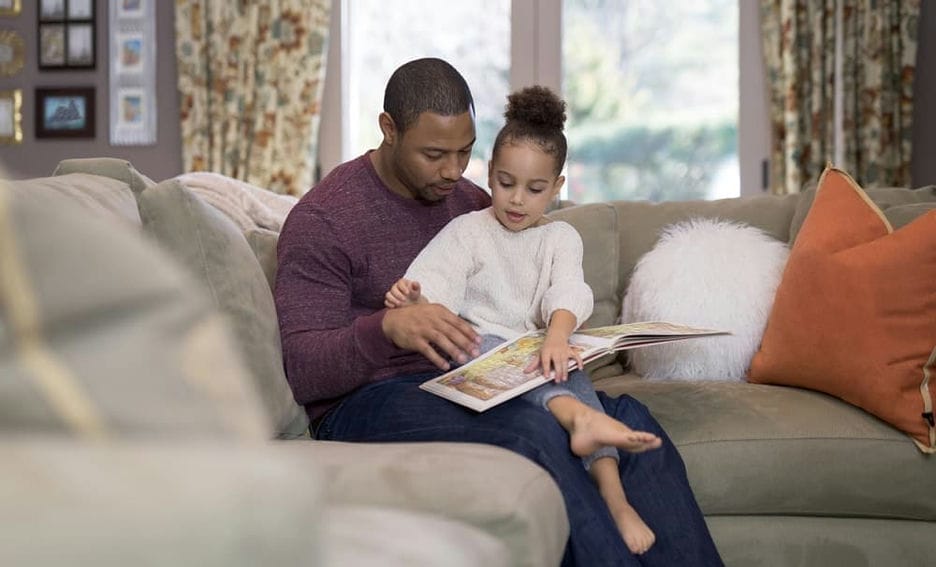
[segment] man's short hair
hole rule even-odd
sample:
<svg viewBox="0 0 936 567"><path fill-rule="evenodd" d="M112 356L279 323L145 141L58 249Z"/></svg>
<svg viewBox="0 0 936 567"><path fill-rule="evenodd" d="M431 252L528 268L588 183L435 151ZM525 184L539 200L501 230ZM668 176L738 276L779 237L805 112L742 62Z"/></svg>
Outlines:
<svg viewBox="0 0 936 567"><path fill-rule="evenodd" d="M427 111L444 116L455 116L469 111L474 113L473 99L466 81L454 67L445 61L437 58L422 58L405 63L392 74L385 89L384 110L393 120L398 131L402 134L416 121L420 114Z"/></svg>

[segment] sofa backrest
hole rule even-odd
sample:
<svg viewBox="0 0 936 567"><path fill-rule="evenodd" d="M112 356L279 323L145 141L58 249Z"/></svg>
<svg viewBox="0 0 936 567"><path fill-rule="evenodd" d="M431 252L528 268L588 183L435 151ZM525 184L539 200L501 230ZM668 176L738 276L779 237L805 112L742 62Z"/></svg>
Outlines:
<svg viewBox="0 0 936 567"><path fill-rule="evenodd" d="M240 228L222 212L210 205L175 177L146 189L137 196L144 230L201 283L215 305L225 315L253 379L256 392L273 421L277 435L283 438L296 438L307 434L309 422L305 410L296 403L285 376L276 310L268 278Z"/></svg>
<svg viewBox="0 0 936 567"><path fill-rule="evenodd" d="M61 161L54 170L53 176L65 175L75 173L81 173L111 178L125 183L134 194L140 194L145 188L155 185L154 181L140 172L128 161L116 158L103 157L95 158L74 158Z"/></svg>
<svg viewBox="0 0 936 567"><path fill-rule="evenodd" d="M128 185L124 182L112 178L86 173L68 173L70 174L24 180L11 180L5 181L11 189L17 189L20 199L29 200L41 207L54 207L63 202L75 203L82 211L90 213L100 220L132 227L139 230L141 223L134 196Z"/></svg>
<svg viewBox="0 0 936 567"><path fill-rule="evenodd" d="M713 218L744 223L759 228L778 240L791 244L810 209L815 193L813 188L798 194L782 196L764 195L707 201L690 201L655 203L644 201L615 201L570 206L550 212L550 218L569 222L578 230L583 239L584 251L583 265L586 280L592 288L595 298L594 312L587 326L613 325L619 318L622 299L630 282L631 274L640 258L654 247L665 226L692 218ZM879 206L895 230L927 211L936 208L936 186L913 188L880 188L867 190L868 197Z"/></svg>
<svg viewBox="0 0 936 567"><path fill-rule="evenodd" d="M672 223L699 217L712 218L745 223L759 228L780 241L788 242L791 223L800 195L776 196L759 196L708 201L691 201L654 203L643 201L617 201L579 205L550 212L550 218L571 223L582 236L584 248L583 266L587 283L591 286L595 297L595 307L592 317L585 323L589 326L613 325L619 318L621 302L630 280L631 274L641 256L651 250L659 238L661 230Z"/></svg>

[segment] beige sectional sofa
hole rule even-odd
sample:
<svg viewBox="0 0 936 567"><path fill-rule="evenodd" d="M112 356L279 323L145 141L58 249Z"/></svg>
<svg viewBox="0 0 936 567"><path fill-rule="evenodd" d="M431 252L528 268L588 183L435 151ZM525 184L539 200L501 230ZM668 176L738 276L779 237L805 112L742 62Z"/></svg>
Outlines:
<svg viewBox="0 0 936 567"><path fill-rule="evenodd" d="M455 443L374 445L317 442L303 434L303 414L289 398L278 357L278 336L270 331L272 302L268 282L275 269L275 231L242 232L174 179L155 184L122 160L103 159L63 161L49 178L0 183L0 461L1 564L121 564L144 559L153 564L458 565L556 565L560 561L568 529L563 502L554 482L536 465L499 448ZM904 435L860 410L827 395L799 389L732 382L647 382L627 373L626 360L608 360L592 370L596 386L612 394L629 393L648 405L682 452L693 488L727 565L932 565L936 535L936 461L920 453ZM586 277L597 297L592 325L614 323L635 261L653 247L660 227L696 215L748 222L787 243L809 204L807 195L683 203L603 203L564 208L551 214L575 225L584 238ZM906 202L936 205L936 189L879 191L871 197L906 217Z"/></svg>

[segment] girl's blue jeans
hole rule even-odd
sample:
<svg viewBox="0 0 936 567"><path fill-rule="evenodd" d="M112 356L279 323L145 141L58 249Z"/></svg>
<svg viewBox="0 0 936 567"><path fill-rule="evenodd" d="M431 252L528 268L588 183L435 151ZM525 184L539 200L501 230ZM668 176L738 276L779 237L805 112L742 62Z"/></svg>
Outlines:
<svg viewBox="0 0 936 567"><path fill-rule="evenodd" d="M588 374L584 371L576 370L569 373L567 381L561 383L555 382L549 382L523 394L521 398L542 408L548 412L548 402L558 396L571 396L600 412L604 412ZM619 460L617 448L606 446L581 459L587 471L596 459L606 457ZM505 342L504 338L494 335L483 335L480 349L482 353L493 349Z"/></svg>

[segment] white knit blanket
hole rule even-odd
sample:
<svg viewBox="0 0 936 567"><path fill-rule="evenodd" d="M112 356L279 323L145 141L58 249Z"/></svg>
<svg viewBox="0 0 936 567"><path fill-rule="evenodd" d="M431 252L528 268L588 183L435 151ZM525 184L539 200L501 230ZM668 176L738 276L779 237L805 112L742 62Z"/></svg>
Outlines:
<svg viewBox="0 0 936 567"><path fill-rule="evenodd" d="M175 178L207 202L228 216L244 232L259 227L279 232L289 211L299 201L296 197L277 194L262 188L221 174L209 172L193 172L180 175Z"/></svg>

